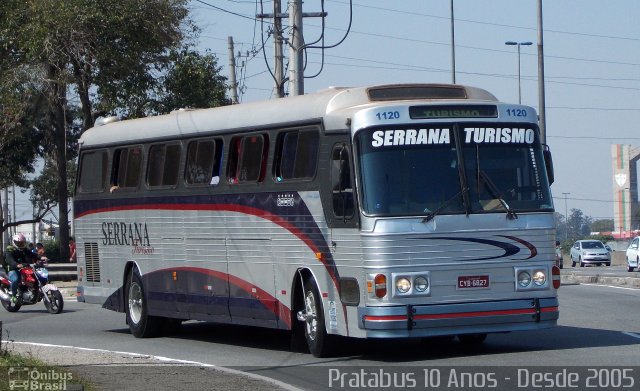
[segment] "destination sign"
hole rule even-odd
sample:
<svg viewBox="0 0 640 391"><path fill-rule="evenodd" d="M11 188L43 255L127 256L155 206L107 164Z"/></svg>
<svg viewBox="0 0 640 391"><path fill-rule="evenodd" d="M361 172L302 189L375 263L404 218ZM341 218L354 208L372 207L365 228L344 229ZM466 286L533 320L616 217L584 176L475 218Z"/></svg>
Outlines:
<svg viewBox="0 0 640 391"><path fill-rule="evenodd" d="M445 105L425 106L411 106L409 109L410 119L429 119L452 118L497 118L498 114L496 105Z"/></svg>

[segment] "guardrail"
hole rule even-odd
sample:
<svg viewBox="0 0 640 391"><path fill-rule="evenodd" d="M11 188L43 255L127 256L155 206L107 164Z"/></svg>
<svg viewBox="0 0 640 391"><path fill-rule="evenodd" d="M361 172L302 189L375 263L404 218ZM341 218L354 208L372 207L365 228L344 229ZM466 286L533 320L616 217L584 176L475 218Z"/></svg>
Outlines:
<svg viewBox="0 0 640 391"><path fill-rule="evenodd" d="M72 281L77 280L77 263L49 263L47 267L49 272L49 281Z"/></svg>

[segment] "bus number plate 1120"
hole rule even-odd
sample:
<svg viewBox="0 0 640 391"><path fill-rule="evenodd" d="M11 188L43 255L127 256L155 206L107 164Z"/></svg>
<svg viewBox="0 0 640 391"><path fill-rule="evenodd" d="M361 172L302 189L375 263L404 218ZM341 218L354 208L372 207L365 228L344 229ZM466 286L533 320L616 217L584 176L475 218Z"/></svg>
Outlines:
<svg viewBox="0 0 640 391"><path fill-rule="evenodd" d="M475 276L458 276L457 289L484 289L489 288L490 284L488 275L479 275Z"/></svg>

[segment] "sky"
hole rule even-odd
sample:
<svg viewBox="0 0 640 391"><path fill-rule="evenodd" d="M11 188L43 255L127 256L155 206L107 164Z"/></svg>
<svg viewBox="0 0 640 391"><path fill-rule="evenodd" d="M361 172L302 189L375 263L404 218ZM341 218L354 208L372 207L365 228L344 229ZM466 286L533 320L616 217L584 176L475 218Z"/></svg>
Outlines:
<svg viewBox="0 0 640 391"><path fill-rule="evenodd" d="M545 84L547 141L554 157L555 181L552 187L556 210L560 213L576 208L596 220L613 218L613 202L611 144L640 145L640 24L640 0L543 0ZM353 0L352 24L349 30L349 0L325 0L325 46L335 45L347 34L342 44L324 51L324 66L321 49L308 49L306 75L304 88L307 93L333 86L360 86L401 82L448 83L452 81L450 0ZM516 46L505 46L505 41L532 42L532 46L521 46L521 102L538 109L537 0L454 0L456 82L487 89L503 101L518 103L518 59ZM236 57L236 73L241 86L240 102L273 99L273 82L267 64L273 69L273 40L269 33L271 21L265 19L263 25L255 16L257 12L272 13L273 1L247 0L190 0L191 17L202 30L197 48L216 54L223 75L229 76L228 36L234 37ZM310 17L303 20L305 42L314 42L321 34L321 18ZM18 218L30 216L32 210L28 199L19 195L16 206ZM322 0L304 0L303 12L320 12ZM284 19L285 37L289 37L288 20ZM265 40L266 62L261 48L263 35ZM281 0L285 11L287 0Z"/></svg>
<svg viewBox="0 0 640 391"><path fill-rule="evenodd" d="M640 12L640 0L543 0L543 30L547 142L554 157L555 181L552 188L556 210L563 215L575 207L594 219L613 219L613 202L611 144L640 145L640 24L636 21ZM325 45L330 46L347 36L340 45L324 51L324 65L321 70L322 50L308 49L305 76L320 75L305 79L305 92L309 93L333 86L359 86L403 82L452 83L451 26L450 0L353 0L352 24L349 33L349 0L325 0ZM454 0L456 82L487 89L503 101L518 103L518 64L517 47L504 45L506 41L533 42L532 46L521 46L521 98L523 104L539 109L537 45L538 0ZM224 76L229 76L228 36L233 37L236 56L236 74L241 86L240 101L246 102L273 98L273 81L266 64L273 68L273 40L269 33L271 21L266 18L262 25L254 16L261 10L261 0L191 0L193 20L203 29L198 46L201 50L209 50L217 56ZM321 18L309 17L303 20L304 42L314 42L321 34ZM321 0L304 0L303 12L321 12ZM273 13L273 1L262 1L263 13ZM263 35L265 40L266 62L261 49ZM289 21L284 19L287 38ZM285 11L288 0L281 0Z"/></svg>

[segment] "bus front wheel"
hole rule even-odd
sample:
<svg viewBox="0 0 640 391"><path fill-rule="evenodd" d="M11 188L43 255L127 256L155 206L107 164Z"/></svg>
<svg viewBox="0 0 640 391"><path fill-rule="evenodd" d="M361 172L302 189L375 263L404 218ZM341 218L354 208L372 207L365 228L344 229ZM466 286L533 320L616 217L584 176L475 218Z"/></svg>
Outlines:
<svg viewBox="0 0 640 391"><path fill-rule="evenodd" d="M307 280L304 285L304 310L298 312L297 319L304 322L304 329L307 345L311 354L316 357L326 357L329 353L329 348L330 342L326 330L323 311L320 296L316 287L312 281Z"/></svg>
<svg viewBox="0 0 640 391"><path fill-rule="evenodd" d="M157 335L161 325L160 319L152 316L149 316L147 306L142 280L137 271L132 271L129 275L125 289L126 295L125 299L126 309L126 320L132 334L138 338L144 338L153 337Z"/></svg>

